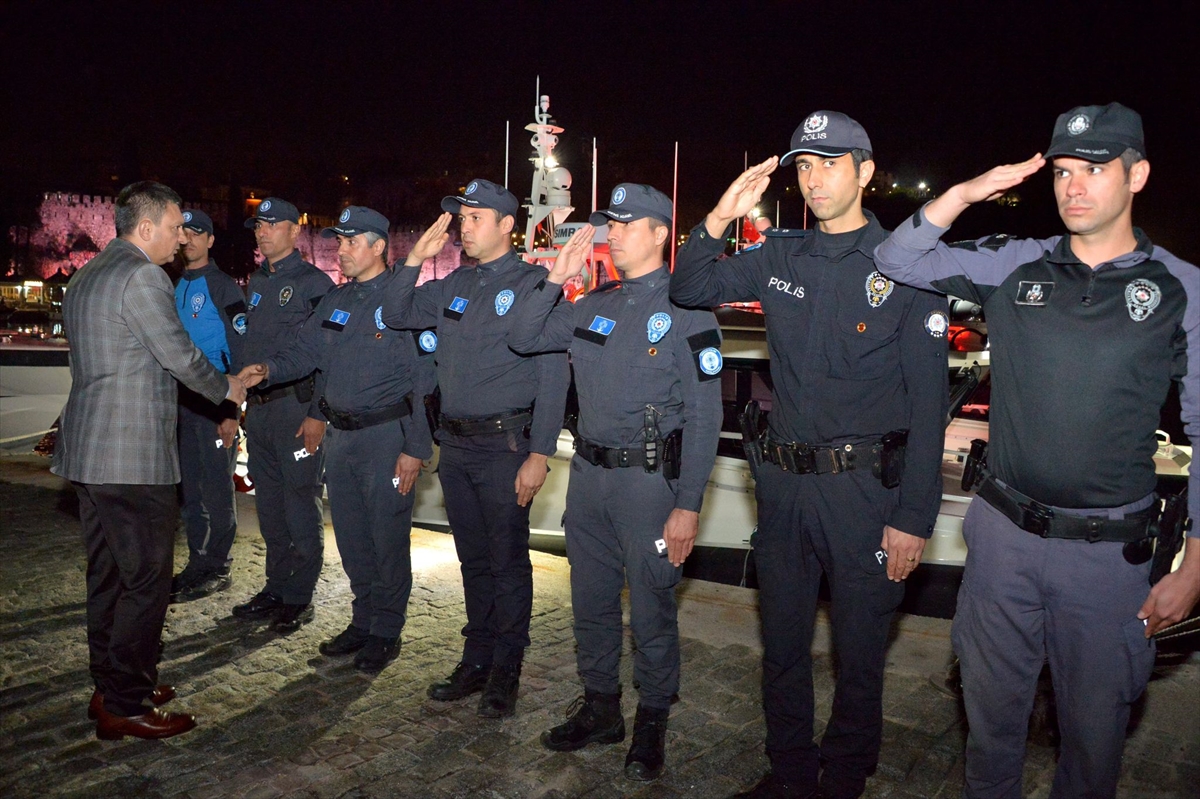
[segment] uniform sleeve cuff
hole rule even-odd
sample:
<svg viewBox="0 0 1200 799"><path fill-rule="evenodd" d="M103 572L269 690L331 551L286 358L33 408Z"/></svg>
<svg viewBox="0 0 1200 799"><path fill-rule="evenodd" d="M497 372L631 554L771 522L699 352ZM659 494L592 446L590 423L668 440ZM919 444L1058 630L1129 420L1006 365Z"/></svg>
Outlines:
<svg viewBox="0 0 1200 799"><path fill-rule="evenodd" d="M700 513L703 500L703 493L694 494L688 493L680 493L676 499L675 508L681 510L690 511Z"/></svg>
<svg viewBox="0 0 1200 799"><path fill-rule="evenodd" d="M693 228L688 240L688 244L695 242L695 245L707 251L718 252L723 252L725 248L725 242L723 236L719 238L712 237L708 232L705 222L702 222Z"/></svg>
<svg viewBox="0 0 1200 799"><path fill-rule="evenodd" d="M908 534L927 539L931 537L933 530L933 525L928 519L927 514L919 513L903 508L896 508L892 513L887 522L888 526Z"/></svg>

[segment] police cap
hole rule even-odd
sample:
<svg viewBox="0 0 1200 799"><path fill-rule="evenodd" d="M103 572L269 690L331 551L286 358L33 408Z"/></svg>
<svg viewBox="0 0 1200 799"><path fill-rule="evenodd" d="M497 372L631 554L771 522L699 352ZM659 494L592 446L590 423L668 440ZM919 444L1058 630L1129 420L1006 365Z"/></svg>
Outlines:
<svg viewBox="0 0 1200 799"><path fill-rule="evenodd" d="M386 239L388 237L389 221L381 214L369 208L361 206L349 206L342 211L336 225L324 228L320 235L324 238L331 238L337 235L350 236L368 232L376 233Z"/></svg>
<svg viewBox="0 0 1200 799"><path fill-rule="evenodd" d="M780 166L786 166L794 161L797 154L810 153L827 156L841 156L855 149L859 149L871 152L872 146L865 130L857 121L840 112L820 110L810 114L793 133L790 144L790 149L780 160Z"/></svg>
<svg viewBox="0 0 1200 799"><path fill-rule="evenodd" d="M631 183L620 183L612 192L609 208L592 213L588 221L594 226L604 226L610 219L621 222L628 222L647 217L656 219L668 225L672 223L673 205L670 199L663 193L648 185Z"/></svg>
<svg viewBox="0 0 1200 799"><path fill-rule="evenodd" d="M273 222L288 221L299 224L299 213L297 207L288 201L273 197L268 197L259 204L255 215L245 221L245 228L253 228L257 221Z"/></svg>
<svg viewBox="0 0 1200 799"><path fill-rule="evenodd" d="M462 194L444 197L441 203L442 210L454 214L458 214L463 206L491 208L505 215L516 217L519 207L518 199L506 189L490 181L482 179L475 179L468 184Z"/></svg>
<svg viewBox="0 0 1200 799"><path fill-rule="evenodd" d="M1044 157L1050 159L1059 156L1073 157L1096 163L1104 163L1119 157L1127 149L1132 148L1146 155L1141 117L1137 112L1118 103L1111 103L1104 106L1093 105L1076 107L1058 117L1053 130L1051 143Z"/></svg>
<svg viewBox="0 0 1200 799"><path fill-rule="evenodd" d="M205 233L211 235L214 233L214 227L211 218L203 211L196 209L185 209L183 212L183 227L198 232Z"/></svg>

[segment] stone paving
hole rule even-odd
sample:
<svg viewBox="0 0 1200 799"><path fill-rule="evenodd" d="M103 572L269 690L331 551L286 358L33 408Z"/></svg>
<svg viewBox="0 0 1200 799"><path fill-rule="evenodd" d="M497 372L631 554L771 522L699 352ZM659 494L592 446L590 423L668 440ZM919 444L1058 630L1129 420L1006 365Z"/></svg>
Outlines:
<svg viewBox="0 0 1200 799"><path fill-rule="evenodd" d="M261 588L264 556L250 495L239 495L240 529L235 549L234 586L225 593L169 609L161 676L180 690L174 706L199 716L198 730L166 741L98 742L84 712L91 688L86 665L84 569L73 494L48 472L45 458L0 457L0 797L355 797L723 797L749 785L766 769L759 692L759 648L753 591L686 580L680 588L683 682L668 733L668 771L657 783L634 783L620 775L627 745L593 746L576 753L549 753L537 740L582 690L575 673L566 559L535 552L534 620L516 717L495 721L477 718L474 699L440 704L425 698L426 685L450 671L460 652L463 615L457 563L449 536L421 530L413 533L414 588L400 658L373 680L354 671L349 662L319 656L317 643L341 630L348 620L349 590L328 525L325 567L317 591L317 620L287 638L229 616L230 607ZM959 702L933 687L949 662L948 621L899 616L889 657L883 753L878 771L868 784L867 797L956 797L961 791L965 729ZM1122 797L1200 797L1200 656L1185 653L1170 660L1152 684L1127 748ZM824 618L815 643L818 719L829 713L834 676ZM1026 773L1026 795L1045 797L1053 775L1054 749L1031 743ZM628 726L635 711L627 639L623 678ZM181 535L176 561L187 555Z"/></svg>

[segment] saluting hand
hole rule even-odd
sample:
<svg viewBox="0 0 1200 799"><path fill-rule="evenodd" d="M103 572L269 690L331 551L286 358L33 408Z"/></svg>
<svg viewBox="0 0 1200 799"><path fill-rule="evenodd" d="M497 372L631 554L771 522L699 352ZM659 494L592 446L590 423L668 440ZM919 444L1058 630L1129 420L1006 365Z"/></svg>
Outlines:
<svg viewBox="0 0 1200 799"><path fill-rule="evenodd" d="M919 565L927 540L917 536L911 535L890 526L885 526L880 547L887 553L887 575L889 580L900 582L906 579Z"/></svg>
<svg viewBox="0 0 1200 799"><path fill-rule="evenodd" d="M419 266L426 260L439 254L449 239L448 228L453 216L447 212L441 215L418 240L409 253L405 261L406 266L414 267Z"/></svg>
<svg viewBox="0 0 1200 799"><path fill-rule="evenodd" d="M663 538L667 545L667 557L673 566L680 567L692 551L698 532L699 512L680 509L674 509L669 516L663 530Z"/></svg>
<svg viewBox="0 0 1200 799"><path fill-rule="evenodd" d="M419 475L422 464L421 459L402 453L397 460L394 474L398 481L397 490L402 495L407 495L412 489Z"/></svg>
<svg viewBox="0 0 1200 799"><path fill-rule="evenodd" d="M721 237L729 223L736 218L747 215L758 203L770 182L770 176L778 166L778 156L773 156L765 161L746 170L732 183L722 196L717 205L706 217L706 228L710 236L717 238Z"/></svg>
<svg viewBox="0 0 1200 799"><path fill-rule="evenodd" d="M963 203L973 203L998 199L1013 187L1023 182L1047 163L1045 159L1038 153L1031 158L1021 163L998 166L964 183L959 184L950 190L957 193L958 197Z"/></svg>
<svg viewBox="0 0 1200 799"><path fill-rule="evenodd" d="M560 285L581 273L591 247L595 229L591 224L586 224L573 234L566 244L562 247L547 278L548 282Z"/></svg>

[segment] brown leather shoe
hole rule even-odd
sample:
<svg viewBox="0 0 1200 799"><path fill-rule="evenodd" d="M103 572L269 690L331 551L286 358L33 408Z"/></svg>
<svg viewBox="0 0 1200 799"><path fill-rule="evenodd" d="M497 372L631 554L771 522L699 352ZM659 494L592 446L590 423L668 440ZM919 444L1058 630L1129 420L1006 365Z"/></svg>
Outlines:
<svg viewBox="0 0 1200 799"><path fill-rule="evenodd" d="M157 707L165 704L175 698L176 692L172 685L156 685L149 698L151 703ZM103 695L97 689L93 694L89 703L87 715L89 719L96 720L103 707Z"/></svg>
<svg viewBox="0 0 1200 799"><path fill-rule="evenodd" d="M103 740L119 740L126 735L146 739L157 739L166 738L185 733L195 728L197 719L191 714L166 711L160 708L156 708L139 716L127 717L117 716L101 709L98 716L96 730L97 738Z"/></svg>

